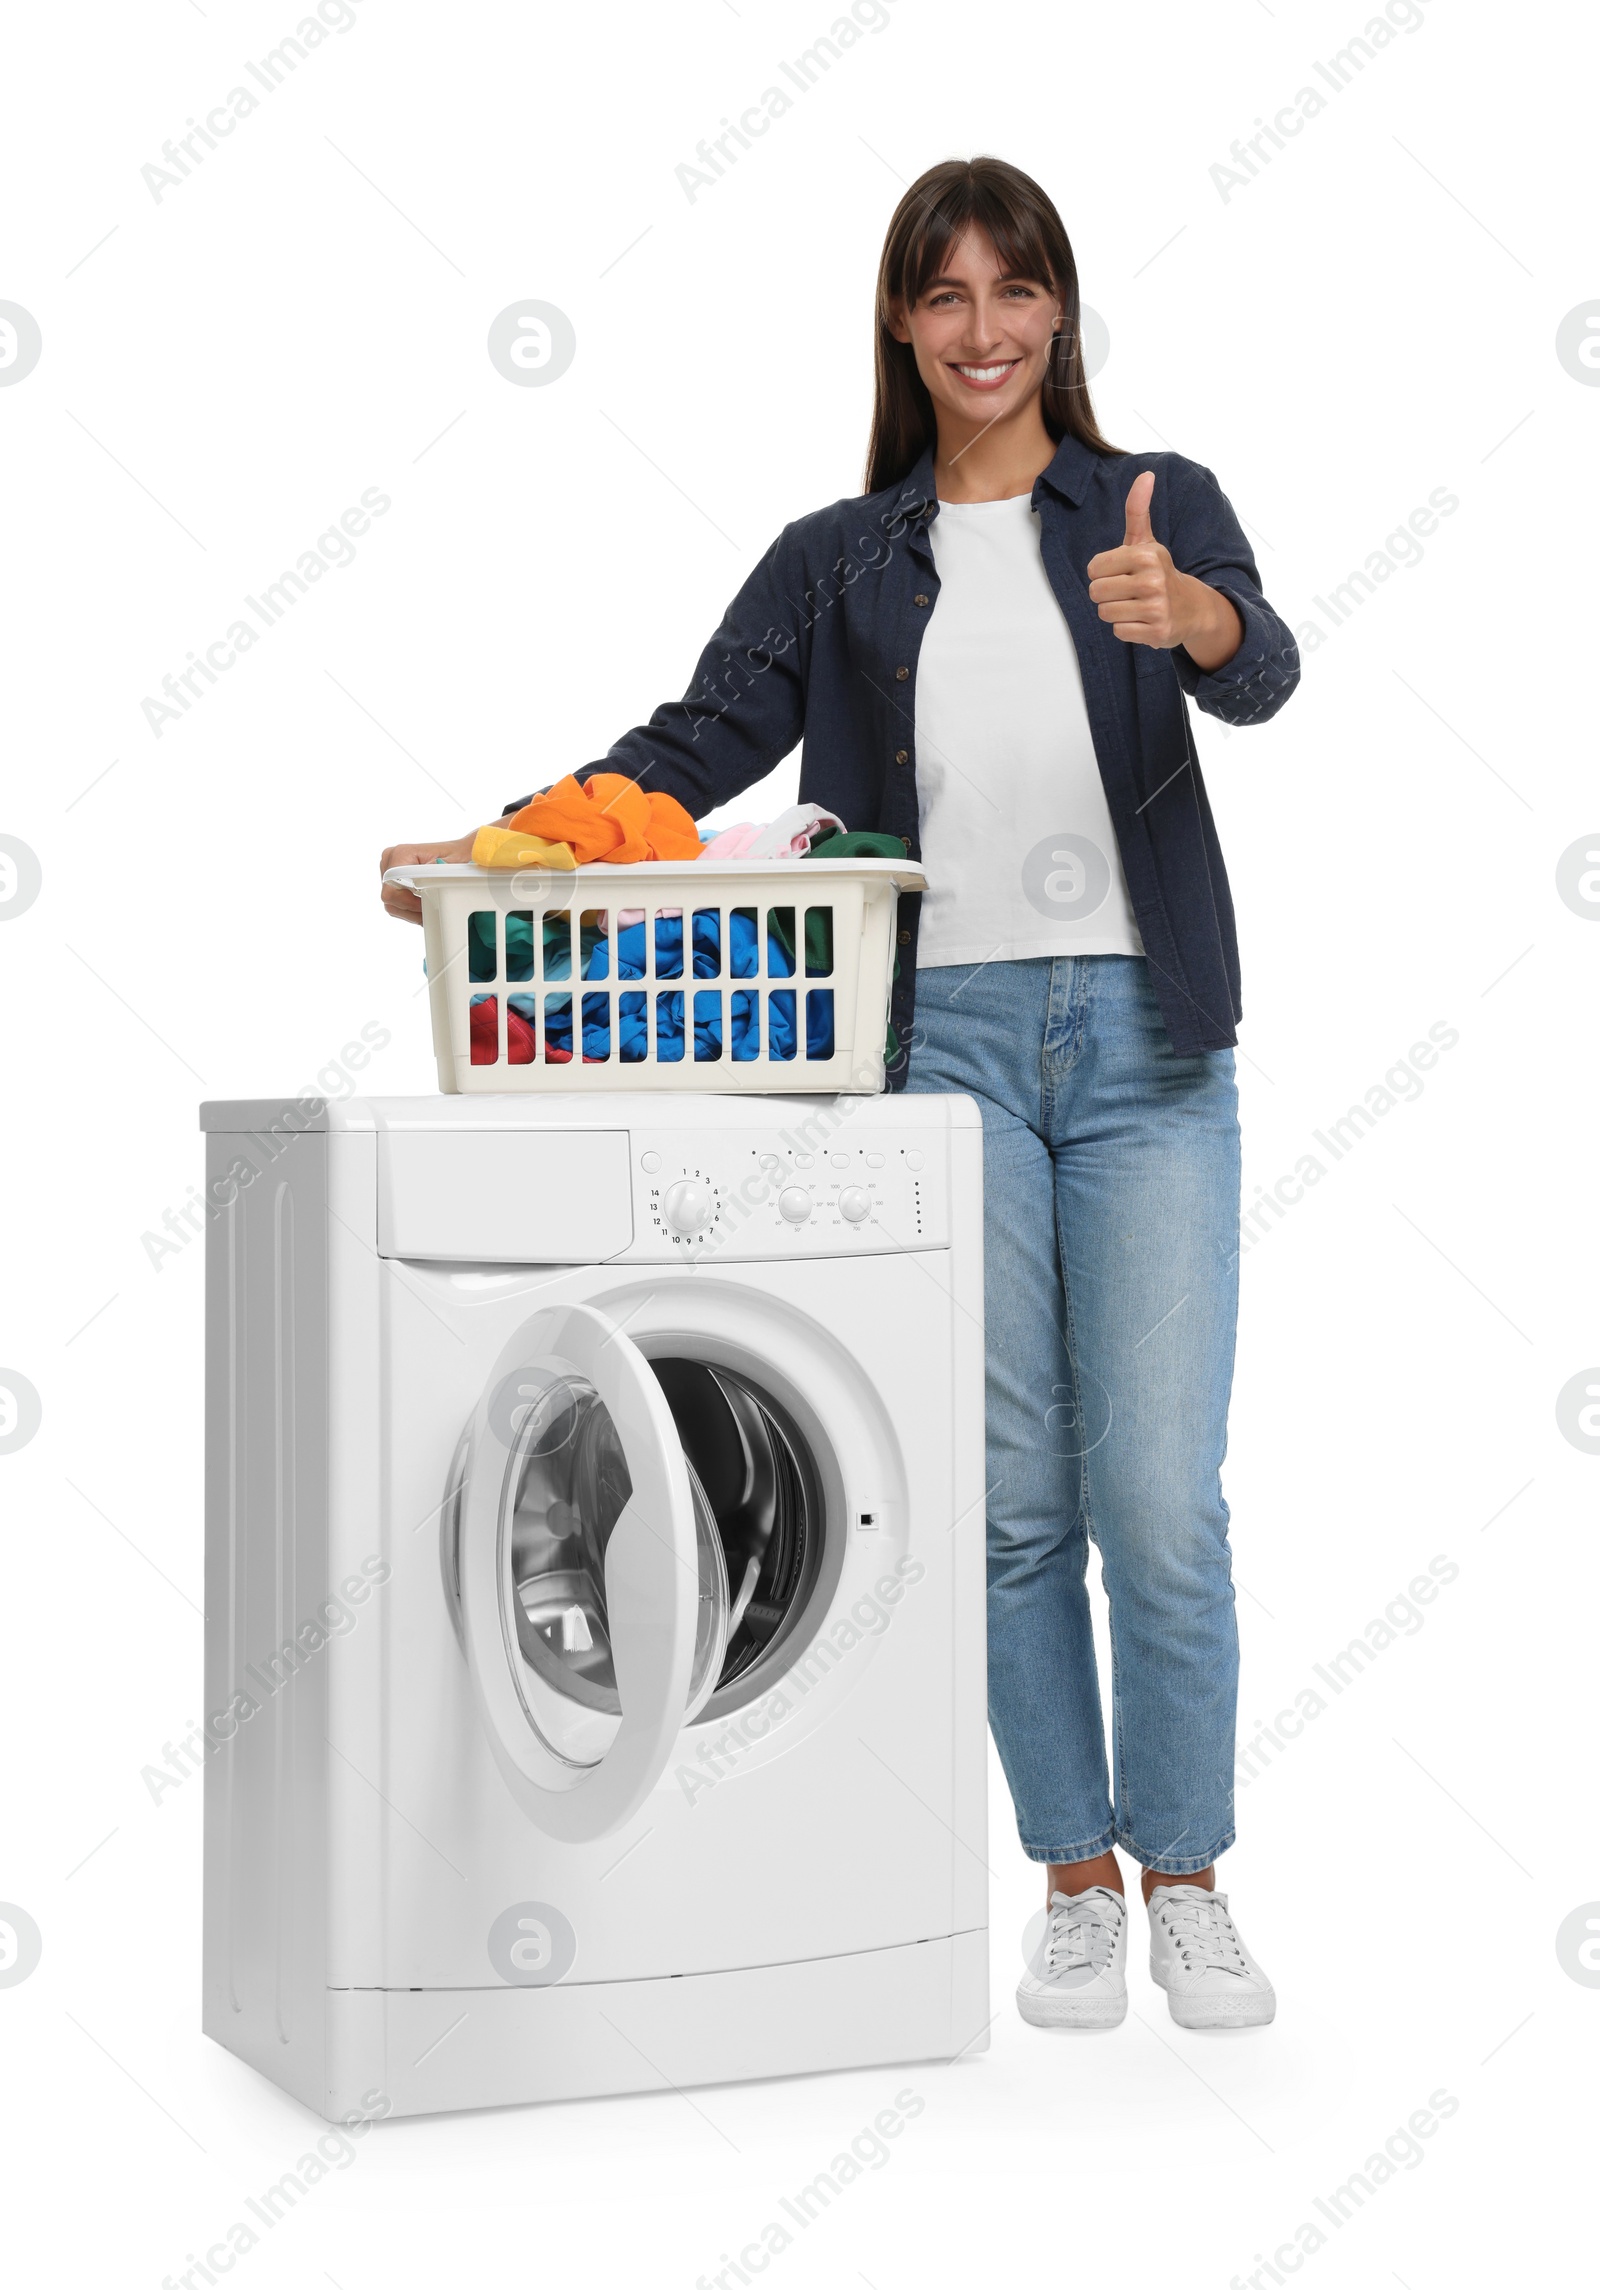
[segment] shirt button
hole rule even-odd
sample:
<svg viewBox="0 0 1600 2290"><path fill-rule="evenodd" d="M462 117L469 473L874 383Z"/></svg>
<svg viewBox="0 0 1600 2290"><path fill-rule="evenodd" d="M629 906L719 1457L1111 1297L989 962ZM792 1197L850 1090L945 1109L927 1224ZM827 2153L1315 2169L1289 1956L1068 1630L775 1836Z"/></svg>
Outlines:
<svg viewBox="0 0 1600 2290"><path fill-rule="evenodd" d="M895 752L894 760L897 765L904 766L909 762L909 751L903 748Z"/></svg>
<svg viewBox="0 0 1600 2290"><path fill-rule="evenodd" d="M914 604L919 607L924 607L928 605L929 600L926 594L918 594L914 597Z"/></svg>
<svg viewBox="0 0 1600 2290"><path fill-rule="evenodd" d="M911 849L911 839L907 836L901 836L902 847L908 855Z"/></svg>
<svg viewBox="0 0 1600 2290"><path fill-rule="evenodd" d="M908 679L910 673L908 667L901 666L896 669L895 673L897 681L904 681Z"/></svg>
<svg viewBox="0 0 1600 2290"><path fill-rule="evenodd" d="M901 945L909 945L911 941L911 933L907 930L901 930L898 934L898 943Z"/></svg>

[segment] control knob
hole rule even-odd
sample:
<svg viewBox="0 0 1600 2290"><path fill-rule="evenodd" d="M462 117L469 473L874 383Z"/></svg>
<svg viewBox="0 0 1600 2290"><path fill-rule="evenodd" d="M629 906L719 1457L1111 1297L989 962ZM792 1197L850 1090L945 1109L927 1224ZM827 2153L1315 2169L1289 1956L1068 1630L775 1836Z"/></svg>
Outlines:
<svg viewBox="0 0 1600 2290"><path fill-rule="evenodd" d="M806 1222L811 1214L813 1204L811 1194L802 1187L789 1186L780 1193L778 1204L780 1215L788 1222L797 1226Z"/></svg>
<svg viewBox="0 0 1600 2290"><path fill-rule="evenodd" d="M860 1223L870 1216L872 1205L871 1197L865 1189L852 1186L844 1189L839 1196L838 1204L841 1215L850 1223Z"/></svg>
<svg viewBox="0 0 1600 2290"><path fill-rule="evenodd" d="M696 1179L685 1178L676 1181L667 1189L662 1204L664 1220L674 1232L687 1237L703 1232L713 1221L717 1208L716 1196L710 1186Z"/></svg>

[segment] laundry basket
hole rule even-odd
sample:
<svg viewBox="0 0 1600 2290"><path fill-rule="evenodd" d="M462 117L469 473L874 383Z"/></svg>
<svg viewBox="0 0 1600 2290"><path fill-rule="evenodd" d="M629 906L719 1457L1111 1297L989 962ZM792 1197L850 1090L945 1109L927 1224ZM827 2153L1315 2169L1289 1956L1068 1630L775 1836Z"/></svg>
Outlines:
<svg viewBox="0 0 1600 2290"><path fill-rule="evenodd" d="M912 861L854 860L655 862L509 872L456 864L399 867L385 875L421 895L433 1036L440 1089L447 1093L638 1090L875 1093L884 1087L888 996L895 963L897 898L925 887L923 871Z"/></svg>

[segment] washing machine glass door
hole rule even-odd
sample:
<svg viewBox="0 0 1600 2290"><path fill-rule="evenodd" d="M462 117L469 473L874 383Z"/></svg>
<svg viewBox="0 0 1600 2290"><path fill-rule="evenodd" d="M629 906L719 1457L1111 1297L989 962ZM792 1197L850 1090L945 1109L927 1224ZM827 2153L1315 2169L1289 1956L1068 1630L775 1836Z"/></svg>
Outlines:
<svg viewBox="0 0 1600 2290"><path fill-rule="evenodd" d="M549 1835L575 1841L607 1834L636 1812L660 1776L682 1726L714 1691L726 1651L730 1607L726 1563L714 1513L682 1448L672 1411L653 1371L619 1325L593 1306L555 1307L530 1319L501 1355L471 1425L458 1529L460 1615L479 1711L496 1758L520 1805Z"/></svg>

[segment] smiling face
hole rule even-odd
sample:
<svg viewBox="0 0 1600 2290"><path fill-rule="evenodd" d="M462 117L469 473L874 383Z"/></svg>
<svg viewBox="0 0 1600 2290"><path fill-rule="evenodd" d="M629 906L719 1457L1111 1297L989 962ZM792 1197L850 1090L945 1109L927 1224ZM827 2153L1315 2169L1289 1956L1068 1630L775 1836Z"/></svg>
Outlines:
<svg viewBox="0 0 1600 2290"><path fill-rule="evenodd" d="M1063 306L1047 282L1005 273L988 235L973 229L955 244L912 305L895 307L889 322L896 339L912 346L917 368L943 423L947 417L970 429L986 427L1035 406L1045 377L1053 328Z"/></svg>

